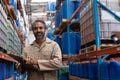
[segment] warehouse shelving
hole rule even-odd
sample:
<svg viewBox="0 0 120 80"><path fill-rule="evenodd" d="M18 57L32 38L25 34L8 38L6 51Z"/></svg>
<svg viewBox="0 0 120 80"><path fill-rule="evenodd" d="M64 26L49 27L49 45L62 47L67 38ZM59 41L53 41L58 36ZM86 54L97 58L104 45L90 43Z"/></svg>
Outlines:
<svg viewBox="0 0 120 80"><path fill-rule="evenodd" d="M21 40L19 35L20 33L20 29L18 33L18 31L17 27L20 27L16 25L15 20L16 18L14 17L19 15L14 14L12 14L17 12L13 11L16 9L14 9L15 5L14 8L12 4L11 6L9 3L10 0L0 0L0 10L1 8L0 15L1 18L0 23L0 31L1 29L0 33L2 36L0 38L0 43L3 45L0 45L0 72L1 70L0 75L0 80L17 80L14 78L16 78L15 74L16 68L16 66L14 66L20 62L18 61L12 56L10 54L19 56L20 54L21 56L22 48L24 44L22 44L22 38ZM21 6L20 3L22 2L19 0L15 0L19 2L19 4L15 6L18 7L16 6ZM22 17L24 16L22 11L20 12L22 13L20 13ZM11 0L12 3L14 3L14 0ZM21 8L19 7L18 9L22 10L22 7Z"/></svg>
<svg viewBox="0 0 120 80"><path fill-rule="evenodd" d="M82 10L82 8L87 1L90 1L88 0L84 0L79 7L78 7L70 18L71 19L63 19L60 25L59 26L60 29L58 31L56 30L57 35L59 35L63 33L68 26L69 24L70 26L70 24L73 20L73 19L75 16L80 10L81 8ZM62 0L59 2L58 1L58 5L59 3L60 5ZM76 20L75 24L77 22ZM57 7L57 6L56 5L56 7ZM63 28L60 28L61 27ZM55 39L56 39L56 38L55 37Z"/></svg>
<svg viewBox="0 0 120 80"><path fill-rule="evenodd" d="M14 72L14 64L17 64L19 62L17 61L5 53L1 52L0 53L0 72L1 70L0 75L0 79L3 80L13 80L14 78L14 74L13 76Z"/></svg>
<svg viewBox="0 0 120 80"><path fill-rule="evenodd" d="M58 28L60 29L55 31L57 33L56 35L57 35L55 38L56 40L57 36L61 35L62 33L66 31L68 32L68 36L67 37L68 37L68 46L69 48L68 49L70 49L70 41L69 41L70 40L69 37L70 35L69 35L69 32L70 32L70 27L74 31L75 28L75 31L79 31L79 22L77 20L74 21L73 19L77 13L79 12L80 9L82 9L83 6L88 0L85 0L81 3L81 5L77 8L71 17L70 16L67 16L67 19L62 19L62 21ZM68 54L68 56L63 55L63 60L64 60L63 63L64 64L64 61L66 61L67 58L65 59L65 57L67 57L70 56L70 50L68 51L69 52ZM77 30L76 30L76 27L73 27L77 25L78 26L77 28ZM66 0L66 3L68 3L69 0ZM62 1L58 3L60 5ZM67 5L67 8L68 8L68 5ZM66 62L65 62L65 65L66 65ZM75 78L74 80L78 78ZM59 6L57 5L57 7ZM59 9L59 8L56 8ZM69 17L70 17L70 20ZM68 10L68 9L67 9ZM65 60L64 59L65 59Z"/></svg>
<svg viewBox="0 0 120 80"><path fill-rule="evenodd" d="M17 63L17 61L13 59L13 58L6 54L2 52L0 52L0 59L12 62Z"/></svg>
<svg viewBox="0 0 120 80"><path fill-rule="evenodd" d="M67 21L66 22L68 23L64 25L66 25L70 24L71 21L75 15L83 6L87 1L90 1L88 0L84 0L83 2L74 13L71 18ZM112 14L113 14L114 17L115 15L115 19L116 17L119 21L120 19L120 17L114 13L106 7L104 6L98 1L94 0L95 3L93 4L97 4L97 3L101 5L102 5L102 7L106 10ZM95 19L96 23L95 23L97 27L98 25L98 20L97 22L98 18L98 13L96 13L98 11L95 11L96 14L95 18L97 19ZM68 26L64 26L59 33L59 34L63 31L65 27L66 27ZM98 33L100 31L98 30L95 32ZM98 43L99 43L99 40L100 39L95 40L98 41ZM99 36L97 33L96 36ZM98 45L99 45L101 44L97 44ZM95 7L96 7L96 6L95 5ZM114 47L113 48L114 50ZM99 50L99 49L98 48L98 50Z"/></svg>
<svg viewBox="0 0 120 80"><path fill-rule="evenodd" d="M11 13L10 8L8 5L6 0L3 1L3 2L5 5L7 11L10 17L10 21L11 21L14 28L17 32L18 35L20 39L22 44L25 46L25 43L21 34L21 32L19 32L19 31L16 27L14 22L14 18L12 17L15 16ZM24 14L23 14L21 5L19 0L18 0L19 4L18 4L20 12L21 12L21 16L25 17L24 16ZM26 25L25 23L24 25ZM25 21L25 20L24 19L24 21ZM25 27L25 29L26 29L26 28Z"/></svg>
<svg viewBox="0 0 120 80"><path fill-rule="evenodd" d="M119 45L115 46L112 46L108 48L102 49L101 48L100 40L99 35L100 37L99 30L99 25L98 12L97 5L101 6L101 8L102 8L115 17L115 20L116 18L119 22L120 20L120 16L119 16L116 14L111 10L105 6L100 2L96 0L93 0L94 12L94 19L95 25L94 23L96 35L95 39L96 41L95 46L96 44L96 50L92 52L90 52L83 54L73 55L72 56L69 52L67 57L66 55L66 59L68 59L64 62L72 62L76 61L80 63L83 61L84 62L89 62L93 60L95 60L97 62L98 66L98 80L101 80L100 71L100 65L105 59L111 55L112 55L110 58L115 58L113 57L112 56L118 54L118 56L120 51L120 47ZM83 0L83 2L73 14L71 18L69 19L65 25L63 25L64 27L60 30L58 34L61 34L62 32L63 31L67 28L65 27L69 27L69 25L74 16L83 6L87 1L90 1L88 0ZM72 75L69 75L70 80L81 80L81 79ZM118 60L120 59L115 59Z"/></svg>
<svg viewBox="0 0 120 80"><path fill-rule="evenodd" d="M61 32L61 30L64 26L67 26L68 20L67 19L64 19L62 21L58 28L55 29L54 33L56 36L57 34L61 34L66 31L66 28ZM61 32L61 33L60 32Z"/></svg>
<svg viewBox="0 0 120 80"><path fill-rule="evenodd" d="M80 60L84 59L88 59L86 60L92 59L96 59L103 56L107 55L116 54L120 52L120 46L116 46L112 47L100 50L88 53L84 54L80 54L76 56L70 56L68 57L68 61L74 60L77 59L82 59Z"/></svg>
<svg viewBox="0 0 120 80"><path fill-rule="evenodd" d="M68 19L62 19L62 21L59 26L55 29L54 33L55 35L59 35L59 34L61 35L63 32L67 31ZM80 31L80 27L79 28L80 24L78 20L73 20L71 21L70 28L72 30L76 32ZM65 27L65 28L64 27ZM63 28L64 28L64 29ZM63 30L62 29L63 29Z"/></svg>

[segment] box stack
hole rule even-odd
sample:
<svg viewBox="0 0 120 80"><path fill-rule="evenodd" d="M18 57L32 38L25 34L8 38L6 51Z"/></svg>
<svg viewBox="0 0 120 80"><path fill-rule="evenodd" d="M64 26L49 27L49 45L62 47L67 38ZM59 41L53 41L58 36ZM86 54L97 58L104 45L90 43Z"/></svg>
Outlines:
<svg viewBox="0 0 120 80"><path fill-rule="evenodd" d="M81 32L80 30L81 34L81 42L82 44L80 45L85 46L87 45L87 47L89 43L94 44L92 43L93 41L95 45L95 39L96 39L95 35L96 33L94 24L95 24L94 20L94 16L93 5L92 0L91 1L90 3L89 1L89 5L81 12L80 16L81 16L80 20L80 24ZM115 32L119 32L120 30L120 26L119 28L120 22L116 21L115 19L111 19L111 17L113 18L110 14L106 12L101 8L98 6L98 10L99 22L100 27L99 28L100 31L97 33L100 33L100 37L99 35L101 41L105 41L108 45L110 43L111 45L111 34L112 36ZM104 16L105 13L107 16ZM116 4L118 4L117 2ZM117 14L117 11L116 12Z"/></svg>

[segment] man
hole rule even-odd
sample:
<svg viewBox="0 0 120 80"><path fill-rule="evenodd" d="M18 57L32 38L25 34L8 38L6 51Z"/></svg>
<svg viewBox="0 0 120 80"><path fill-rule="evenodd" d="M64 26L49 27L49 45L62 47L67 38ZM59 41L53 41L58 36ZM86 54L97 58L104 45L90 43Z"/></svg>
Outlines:
<svg viewBox="0 0 120 80"><path fill-rule="evenodd" d="M51 40L46 37L46 25L44 21L40 20L35 20L37 21L33 22L32 27L33 32L36 39L31 45L24 48L23 50L23 54L22 54L26 61L26 64L29 64L33 66L35 68L32 68L27 71L28 73L28 75L27 80L57 80L56 70L60 68L62 65L62 60L61 51L57 43Z"/></svg>

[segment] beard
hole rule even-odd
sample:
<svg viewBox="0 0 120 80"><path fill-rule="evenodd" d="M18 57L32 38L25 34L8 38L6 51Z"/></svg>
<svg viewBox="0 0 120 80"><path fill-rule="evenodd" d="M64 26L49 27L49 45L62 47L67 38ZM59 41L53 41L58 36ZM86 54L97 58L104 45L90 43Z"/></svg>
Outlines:
<svg viewBox="0 0 120 80"><path fill-rule="evenodd" d="M35 38L36 36L36 40L43 39L45 37L45 33L38 32L40 33L36 33Z"/></svg>

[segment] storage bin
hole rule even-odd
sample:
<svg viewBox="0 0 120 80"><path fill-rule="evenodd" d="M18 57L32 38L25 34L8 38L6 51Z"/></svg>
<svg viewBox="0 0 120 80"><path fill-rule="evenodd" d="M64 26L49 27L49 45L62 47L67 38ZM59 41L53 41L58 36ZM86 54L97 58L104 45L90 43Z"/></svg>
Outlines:
<svg viewBox="0 0 120 80"><path fill-rule="evenodd" d="M74 13L74 2L73 1L68 1L68 4L67 4L67 1L64 1L62 2L62 6L61 7L63 11L62 11L62 14L63 16L62 17L63 19L69 19L72 15ZM68 9L67 9L68 6ZM69 5L67 6L67 5Z"/></svg>
<svg viewBox="0 0 120 80"><path fill-rule="evenodd" d="M109 70L110 64L109 66L110 62L103 62L101 65L101 69L100 67L101 73L101 80L110 80L110 68Z"/></svg>
<svg viewBox="0 0 120 80"><path fill-rule="evenodd" d="M97 68L97 63L89 63L88 66L88 76L89 80L98 80L98 68L97 70L98 66Z"/></svg>
<svg viewBox="0 0 120 80"><path fill-rule="evenodd" d="M78 76L78 71L79 73L78 68L79 67L78 64L72 64L72 73L71 74L75 76Z"/></svg>
<svg viewBox="0 0 120 80"><path fill-rule="evenodd" d="M83 70L82 66L84 66L82 64L78 64L78 77L81 77L82 79L83 75Z"/></svg>
<svg viewBox="0 0 120 80"><path fill-rule="evenodd" d="M56 3L54 2L48 2L47 5L47 10L50 11L55 11L55 9Z"/></svg>
<svg viewBox="0 0 120 80"><path fill-rule="evenodd" d="M55 27L59 27L59 26L62 21L62 8L59 8L61 9L56 11L55 20Z"/></svg>
<svg viewBox="0 0 120 80"><path fill-rule="evenodd" d="M60 78L60 80L69 80L68 74L62 74Z"/></svg>
<svg viewBox="0 0 120 80"><path fill-rule="evenodd" d="M80 48L80 41L79 40L81 39L77 39L80 37L77 37L81 35L75 32L70 32L69 34L70 34L69 38L70 36L70 45L69 46L71 47L70 50L71 54L78 54L79 53L79 49L77 48ZM64 54L68 54L68 36L68 32L66 32L62 34L62 53Z"/></svg>
<svg viewBox="0 0 120 80"><path fill-rule="evenodd" d="M110 67L109 65L110 69L110 80L120 80L120 75L119 77L120 73L120 62L118 61L114 61L110 62Z"/></svg>
<svg viewBox="0 0 120 80"><path fill-rule="evenodd" d="M88 78L88 65L89 64L86 63L82 64L83 74L82 72L83 76L82 78Z"/></svg>
<svg viewBox="0 0 120 80"><path fill-rule="evenodd" d="M4 80L4 67L2 62L0 62L0 71L3 73L0 73L0 80Z"/></svg>
<svg viewBox="0 0 120 80"><path fill-rule="evenodd" d="M62 45L61 36L57 36L57 38L55 40L58 44L60 47L60 49L62 49Z"/></svg>
<svg viewBox="0 0 120 80"><path fill-rule="evenodd" d="M72 65L74 64L69 64L69 74L70 74L74 73L72 72L73 70L73 66Z"/></svg>
<svg viewBox="0 0 120 80"><path fill-rule="evenodd" d="M74 11L78 8L82 1L81 0L79 1L73 1L74 5ZM75 16L74 18L77 19L81 18L80 17L80 10Z"/></svg>
<svg viewBox="0 0 120 80"><path fill-rule="evenodd" d="M12 76L13 76L14 70L14 69L13 65L14 67L13 63L1 60L0 61L0 72L1 70L0 76L0 80L4 80Z"/></svg>

